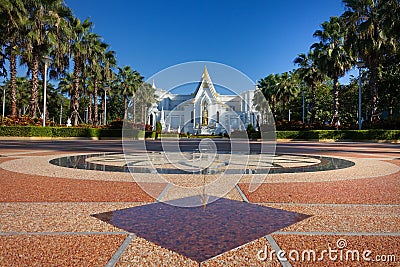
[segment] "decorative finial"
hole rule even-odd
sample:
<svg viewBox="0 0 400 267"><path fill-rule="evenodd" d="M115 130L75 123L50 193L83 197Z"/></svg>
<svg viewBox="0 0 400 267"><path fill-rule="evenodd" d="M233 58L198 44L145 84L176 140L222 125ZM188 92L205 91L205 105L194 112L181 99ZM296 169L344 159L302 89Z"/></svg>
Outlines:
<svg viewBox="0 0 400 267"><path fill-rule="evenodd" d="M155 83L153 78L152 83L152 88L155 89L156 89Z"/></svg>
<svg viewBox="0 0 400 267"><path fill-rule="evenodd" d="M205 65L204 67L203 76L209 76L208 71Z"/></svg>

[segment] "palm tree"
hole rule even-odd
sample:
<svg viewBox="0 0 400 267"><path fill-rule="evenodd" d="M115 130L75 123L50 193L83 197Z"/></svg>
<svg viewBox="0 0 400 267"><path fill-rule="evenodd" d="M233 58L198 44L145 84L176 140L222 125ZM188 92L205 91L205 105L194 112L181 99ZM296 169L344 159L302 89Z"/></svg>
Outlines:
<svg viewBox="0 0 400 267"><path fill-rule="evenodd" d="M1 27L0 32L3 37L1 46L5 46L6 55L2 56L0 55L1 58L0 63L5 72L4 64L4 60L6 57L9 59L10 69L10 80L11 108L11 116L13 117L17 116L17 88L16 84L17 74L17 57L21 52L19 48L21 44L22 32L23 27L26 22L27 12L24 5L23 1L19 0L7 0L3 1L0 1L0 19Z"/></svg>
<svg viewBox="0 0 400 267"><path fill-rule="evenodd" d="M134 96L134 95L136 91L140 86L142 82L143 78L137 71L133 71L130 66L124 66L123 68L119 68L119 71L117 77L117 82L122 94L124 98L124 119L125 121L128 117L128 98L129 96L133 96L133 122L136 122L136 102L137 102Z"/></svg>
<svg viewBox="0 0 400 267"><path fill-rule="evenodd" d="M329 21L322 23L322 30L318 30L314 33L314 37L320 38L320 43L315 43L310 47L315 56L314 61L317 67L326 75L333 80L333 85L334 105L332 121L332 125L338 125L339 119L339 78L345 75L345 74L353 65L353 58L349 52L344 48L344 38L345 30L344 25L340 18L336 17L331 17Z"/></svg>
<svg viewBox="0 0 400 267"><path fill-rule="evenodd" d="M93 123L96 127L98 123L98 98L100 86L108 88L109 86L109 82L114 78L114 74L112 68L116 65L115 52L107 49L109 49L109 45L102 41L99 35L92 33L87 35L87 39L90 44L88 47L87 56L87 63L86 68L91 82L90 86L93 90L92 89L93 95L89 93L89 98L94 100L94 118ZM103 95L102 102L103 109L104 111L105 100L105 94L101 94ZM91 99L89 105L90 113L91 111Z"/></svg>
<svg viewBox="0 0 400 267"><path fill-rule="evenodd" d="M100 36L94 33L91 33L86 36L89 44L87 47L87 63L88 61L87 67L90 72L89 76L91 77L93 92L94 106L94 114L93 125L97 127L98 121L98 91L99 83L101 80L102 71L102 67L104 59L105 52L108 47L106 43L101 42ZM90 103L91 105L91 100Z"/></svg>
<svg viewBox="0 0 400 267"><path fill-rule="evenodd" d="M268 111L269 111L269 107L268 102L264 95L263 91L260 89L263 78L262 80L258 81L253 100L253 106L254 104L256 110L261 114L261 121L258 121L259 124L261 123L262 124L266 123ZM257 127L260 125L256 125L254 125Z"/></svg>
<svg viewBox="0 0 400 267"><path fill-rule="evenodd" d="M50 1L29 1L25 2L26 8L29 12L29 18L26 24L26 34L24 40L25 42L23 46L25 60L31 72L32 77L31 82L32 82L29 112L31 117L36 118L38 109L38 99L39 71L42 57L49 55L52 47L65 40L60 38L61 35L68 27L71 16L71 10L64 5L64 1L60 0L54 0Z"/></svg>
<svg viewBox="0 0 400 267"><path fill-rule="evenodd" d="M137 92L135 96L138 103L140 103L140 108L141 108L140 112L140 116L141 116L140 122L144 124L147 124L148 110L156 101L155 89L150 84L146 83L142 83Z"/></svg>
<svg viewBox="0 0 400 267"><path fill-rule="evenodd" d="M296 71L301 79L311 88L311 96L312 94L310 106L311 113L310 122L313 123L315 119L316 113L316 108L315 110L316 102L316 90L317 86L323 82L325 78L324 74L321 71L316 65L313 59L314 54L311 50L308 55L304 54L300 54L295 58L294 63L300 67Z"/></svg>
<svg viewBox="0 0 400 267"><path fill-rule="evenodd" d="M282 114L285 110L286 103L289 103L292 98L296 97L299 91L299 88L296 83L295 80L294 74L291 72L285 72L280 75L276 75L277 81L275 86L276 90L276 93L277 99L281 102L282 106Z"/></svg>
<svg viewBox="0 0 400 267"><path fill-rule="evenodd" d="M73 19L71 24L73 37L71 44L70 52L73 58L73 74L74 78L73 83L73 90L71 96L71 119L74 125L78 125L79 115L79 101L81 90L80 91L81 72L82 74L84 64L87 58L87 52L89 48L90 44L86 37L88 35L92 25L92 23L87 19L81 22L78 18Z"/></svg>
<svg viewBox="0 0 400 267"><path fill-rule="evenodd" d="M379 68L384 61L384 57L389 54L392 54L398 44L398 39L400 28L399 21L400 3L398 0L343 0L348 10L341 16L345 22L347 30L346 35L346 44L365 64L369 71L369 85L371 101L370 105L371 113L371 121L378 119L378 87L380 71Z"/></svg>
<svg viewBox="0 0 400 267"><path fill-rule="evenodd" d="M112 80L114 80L116 76L114 69L117 65L115 54L115 51L110 50L106 50L103 56L102 69L102 79L103 83L102 84L104 88L102 89L104 89L102 93L102 107L104 111L107 104L107 91L110 92ZM107 114L104 115L107 116Z"/></svg>
<svg viewBox="0 0 400 267"><path fill-rule="evenodd" d="M264 97L269 103L269 104L272 108L272 112L276 120L277 104L277 100L279 96L277 94L277 88L276 86L278 81L279 75L275 74L271 74L266 77L262 79L258 82L258 86L262 93L263 93ZM262 101L259 103L263 103Z"/></svg>

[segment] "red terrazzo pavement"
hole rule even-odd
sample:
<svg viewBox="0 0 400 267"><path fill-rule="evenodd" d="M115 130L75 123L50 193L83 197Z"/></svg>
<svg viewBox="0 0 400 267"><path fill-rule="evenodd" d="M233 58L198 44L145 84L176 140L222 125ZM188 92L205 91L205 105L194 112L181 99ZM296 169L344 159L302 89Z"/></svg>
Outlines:
<svg viewBox="0 0 400 267"><path fill-rule="evenodd" d="M39 220L45 232L38 232L33 235L26 232L0 232L0 266L104 266L113 255L126 237L124 234L107 235L103 231L110 231L100 221L94 226L90 214L83 207L86 201L95 206L100 202L152 202L156 199L149 196L134 182L117 182L58 178L18 173L0 168L0 214L11 230L3 231L20 231L19 224L12 224L17 219L34 226L25 229L34 229ZM264 203L299 203L366 204L393 204L397 207L400 202L400 172L385 176L333 182L287 183L262 184L257 191L251 193L247 192L248 184L239 185L251 202ZM303 222L308 227L294 227L296 233L287 230L286 234L272 234L278 244L284 251L310 249L322 250L327 249L328 244L334 247L339 238L347 239L348 249L371 249L376 254L384 255L395 254L396 263L345 262L337 261L308 262L290 261L293 266L400 266L400 237L394 233L386 233L379 224L399 223L398 216L391 214L369 214L371 218L377 217L373 228L365 228L370 235L365 236L344 235L305 234L304 231L317 231L313 222L318 222L318 216L324 220L333 214L331 210L329 214L321 210L315 220L308 220ZM320 155L331 155L336 157L379 158L400 166L400 146L394 145L367 143L325 143L287 142L278 144L277 153L290 153ZM120 141L76 141L40 142L14 141L0 144L0 155L25 152L12 157L0 157L0 163L22 157L80 153L121 152ZM206 261L209 266L271 266L271 262L262 262L257 260L257 252L264 247L265 239L261 241L226 253L213 260ZM136 247L126 251L124 266L158 266L161 261L172 256L154 244L147 245L152 249L143 250L143 245L131 242ZM67 206L71 202L82 202L82 207L68 207L75 212L75 217L67 217L71 223L67 229L62 226L61 216L51 217L40 213L36 202L46 202L56 214L58 207L51 202L62 202ZM25 202L26 209L38 215L33 217L29 215L22 219L14 215L12 209L18 209L16 202ZM347 221L349 225L342 226L345 231L361 231L358 224L362 223L361 219L351 215ZM165 188L165 184L153 184L154 190L160 193ZM185 266L184 261L177 257L172 266ZM77 227L90 232L69 234L68 231L78 231ZM312 205L304 204L304 208L312 209ZM333 231L334 228L326 228L326 231ZM359 206L355 206L350 209L357 210ZM53 224L61 227L51 228ZM129 261L136 262L131 265ZM387 231L393 231L393 227Z"/></svg>
<svg viewBox="0 0 400 267"><path fill-rule="evenodd" d="M0 265L3 266L104 266L122 243L127 235L73 235L25 236L16 236L0 236Z"/></svg>
<svg viewBox="0 0 400 267"><path fill-rule="evenodd" d="M248 184L239 184L239 186L249 200L254 203L271 202L279 203L283 202L296 203L312 203L361 204L398 204L400 201L400 172L389 175L380 177L330 182L283 183L263 184L255 191L251 193L248 192ZM400 160L387 161L400 166Z"/></svg>
<svg viewBox="0 0 400 267"><path fill-rule="evenodd" d="M273 236L280 248L287 253L287 257L292 266L382 266L399 266L400 237L382 236L353 236L339 235L335 236L317 235L295 235L297 236L273 234ZM310 258L309 258L307 250L315 251L315 261L312 253ZM363 254L365 250L370 250L371 254L366 253L363 259ZM331 249L331 255L328 251L322 254L323 249L329 251L329 246ZM358 251L359 255L355 254L352 257L354 251ZM297 259L296 251L300 255ZM293 249L295 252L291 252Z"/></svg>
<svg viewBox="0 0 400 267"><path fill-rule="evenodd" d="M97 181L47 177L23 174L7 171L0 168L0 202L153 202L154 198L145 193L135 182L119 182ZM153 189L161 193L166 184L152 184ZM11 158L0 158L1 163Z"/></svg>

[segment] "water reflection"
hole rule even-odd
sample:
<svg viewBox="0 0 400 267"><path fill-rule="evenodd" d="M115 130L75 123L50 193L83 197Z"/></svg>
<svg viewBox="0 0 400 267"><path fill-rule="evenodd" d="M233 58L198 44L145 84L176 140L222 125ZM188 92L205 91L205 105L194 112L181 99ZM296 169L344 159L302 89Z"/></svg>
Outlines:
<svg viewBox="0 0 400 267"><path fill-rule="evenodd" d="M189 171L183 169L164 167L164 164L157 164L152 166L152 162L154 162L154 158L145 160L132 160L122 166L106 164L107 162L118 161L126 161L122 154L114 153L101 153L99 154L94 154L70 156L63 157L50 160L51 164L63 167L78 169L102 171L115 172L151 173L168 174L206 174L206 175L223 173L228 174L256 174L279 173L290 173L313 172L342 169L354 166L354 162L347 160L338 158L319 156L301 155L304 158L317 159L316 163L311 165L305 160L306 165L302 166L286 167L276 164L272 164L271 167L262 167L248 168L248 166L226 169L226 167L229 163L225 161L217 154L213 165L202 170L194 168ZM299 157L300 155L294 155L287 154L283 155L277 155L276 157L284 156L285 157ZM196 159L199 157L196 153L193 153L191 158ZM100 158L95 162L89 161L92 158ZM154 152L154 156L160 154ZM303 161L295 159L300 163Z"/></svg>

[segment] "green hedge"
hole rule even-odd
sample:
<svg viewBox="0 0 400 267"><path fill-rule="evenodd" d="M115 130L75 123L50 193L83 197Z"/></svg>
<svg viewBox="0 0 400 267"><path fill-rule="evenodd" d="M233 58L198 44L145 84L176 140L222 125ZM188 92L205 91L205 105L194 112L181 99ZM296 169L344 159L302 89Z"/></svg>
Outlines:
<svg viewBox="0 0 400 267"><path fill-rule="evenodd" d="M3 126L1 127L0 128L0 136L11 136L30 137L52 137L52 130L50 127L30 126Z"/></svg>
<svg viewBox="0 0 400 267"><path fill-rule="evenodd" d="M400 140L400 130L386 130L372 129L370 130L326 130L292 131L276 131L276 139L309 140L378 140ZM58 127L24 126L0 126L0 136L36 137L82 137L115 138L120 138L122 135L122 129L88 128ZM153 139L157 136L155 132L145 132L141 130L128 130L124 129L124 136L133 138L134 139L139 139L148 138ZM179 134L172 134L163 133L160 138L179 138ZM250 135L250 138L254 139L259 138L259 134L255 133ZM269 133L263 133L263 139L264 135Z"/></svg>
<svg viewBox="0 0 400 267"><path fill-rule="evenodd" d="M156 135L157 135L155 131L149 131L145 132L145 138L148 139L154 139L152 140L156 139Z"/></svg>
<svg viewBox="0 0 400 267"><path fill-rule="evenodd" d="M222 139L223 137L224 136L214 135L191 135L188 137L192 138L207 139L205 138L216 139Z"/></svg>
<svg viewBox="0 0 400 267"><path fill-rule="evenodd" d="M276 138L279 139L305 140L355 140L400 140L400 130L379 130L374 129L370 130L321 130L299 131L276 131Z"/></svg>
<svg viewBox="0 0 400 267"><path fill-rule="evenodd" d="M30 126L2 126L0 129L0 136L8 136L31 137L121 137L122 135L121 129L113 129L91 128L85 128L63 127L52 127Z"/></svg>
<svg viewBox="0 0 400 267"><path fill-rule="evenodd" d="M159 139L166 138L175 139L179 139L179 134L175 133L160 133L162 134L157 134L157 138Z"/></svg>

